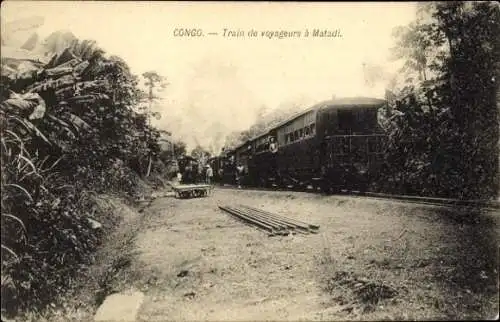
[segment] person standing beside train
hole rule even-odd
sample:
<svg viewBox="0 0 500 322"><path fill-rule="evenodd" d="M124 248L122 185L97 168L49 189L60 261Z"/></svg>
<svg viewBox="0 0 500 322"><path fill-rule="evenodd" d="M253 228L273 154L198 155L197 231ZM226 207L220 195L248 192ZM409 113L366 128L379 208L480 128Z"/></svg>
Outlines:
<svg viewBox="0 0 500 322"><path fill-rule="evenodd" d="M213 170L210 165L207 164L206 169L206 183L210 185L212 181L213 174Z"/></svg>
<svg viewBox="0 0 500 322"><path fill-rule="evenodd" d="M241 188L241 183L243 178L244 172L244 166L240 164L238 164L238 166L236 168L236 179L238 187L239 188Z"/></svg>
<svg viewBox="0 0 500 322"><path fill-rule="evenodd" d="M274 154L275 153L278 151L278 147L276 141L274 137L270 137L269 140L269 151Z"/></svg>
<svg viewBox="0 0 500 322"><path fill-rule="evenodd" d="M269 136L269 143L268 147L269 151L272 155L268 162L269 172L270 176L274 178L274 182L275 182L279 179L279 175L278 171L276 154L278 151L278 145L276 141L275 137L271 136L270 138Z"/></svg>

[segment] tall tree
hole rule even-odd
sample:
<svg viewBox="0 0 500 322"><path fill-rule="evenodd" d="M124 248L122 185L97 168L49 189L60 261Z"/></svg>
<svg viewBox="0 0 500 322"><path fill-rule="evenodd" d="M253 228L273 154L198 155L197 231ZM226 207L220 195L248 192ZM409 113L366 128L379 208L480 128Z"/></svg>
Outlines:
<svg viewBox="0 0 500 322"><path fill-rule="evenodd" d="M406 99L399 102L397 107L402 113L395 115L391 133L392 143L394 162L402 162L409 173L405 176L419 183L434 182L434 193L440 192L462 198L485 198L498 196L498 166L499 154L498 145L499 131L497 97L498 85L497 81L499 56L500 6L493 2L438 2L420 5L419 16L415 22L406 27L398 28L395 34L398 40L394 53L396 58L405 60L405 72L417 72L418 80L408 79L401 92ZM396 156L406 154L406 162ZM413 169L408 164L417 165Z"/></svg>
<svg viewBox="0 0 500 322"><path fill-rule="evenodd" d="M155 92L155 89L164 89L167 85L166 80L155 71L149 71L142 74L142 75L146 81L144 85L148 88L148 92L146 97L148 102L148 105L145 112L147 117L148 125L151 125L151 117L155 117L158 119L162 116L157 112L153 112L152 109L153 103L160 98ZM146 176L147 177L149 176L151 169L153 156L150 154Z"/></svg>
<svg viewBox="0 0 500 322"><path fill-rule="evenodd" d="M496 196L498 192L498 168L499 152L498 147L499 125L499 114L497 105L498 75L498 63L500 59L500 5L495 2L443 2L437 4L434 15L437 21L437 26L442 32L449 47L449 55L445 65L445 74L450 87L449 106L458 130L457 137L460 141L451 152L456 155L462 156L458 165L465 179L463 183L464 195L468 197L489 197Z"/></svg>

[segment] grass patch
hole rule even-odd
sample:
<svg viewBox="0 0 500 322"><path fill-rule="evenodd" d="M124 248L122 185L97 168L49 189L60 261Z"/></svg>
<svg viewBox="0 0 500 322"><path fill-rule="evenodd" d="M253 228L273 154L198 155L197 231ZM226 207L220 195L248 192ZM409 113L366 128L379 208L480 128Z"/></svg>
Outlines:
<svg viewBox="0 0 500 322"><path fill-rule="evenodd" d="M462 214L463 209L446 210L403 206L387 206L371 215L359 214L358 219L345 219L349 224L341 223L346 232L338 230L326 240L323 253L318 260L323 291L331 295L330 307L337 307L333 319L386 320L409 320L492 319L498 311L498 250L497 223L491 214Z"/></svg>

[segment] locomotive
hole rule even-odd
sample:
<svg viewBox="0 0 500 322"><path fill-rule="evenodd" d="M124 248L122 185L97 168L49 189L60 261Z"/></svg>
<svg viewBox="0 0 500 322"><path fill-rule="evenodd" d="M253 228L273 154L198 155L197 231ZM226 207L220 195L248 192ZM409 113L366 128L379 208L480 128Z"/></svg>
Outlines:
<svg viewBox="0 0 500 322"><path fill-rule="evenodd" d="M226 151L212 160L225 175L219 179L226 183L233 183L237 164L245 168L243 184L264 187L304 187L308 186L328 192L335 192L341 189L366 190L369 183L376 179L383 162L383 144L386 137L378 122L378 110L386 104L385 100L363 97L354 98L334 99L322 102L278 124L264 133L245 142L230 151Z"/></svg>
<svg viewBox="0 0 500 322"><path fill-rule="evenodd" d="M198 162L195 158L188 156L184 156L178 159L179 172L182 174L182 179L181 183L186 184L192 184L197 183L200 179L198 174L199 172L199 166Z"/></svg>

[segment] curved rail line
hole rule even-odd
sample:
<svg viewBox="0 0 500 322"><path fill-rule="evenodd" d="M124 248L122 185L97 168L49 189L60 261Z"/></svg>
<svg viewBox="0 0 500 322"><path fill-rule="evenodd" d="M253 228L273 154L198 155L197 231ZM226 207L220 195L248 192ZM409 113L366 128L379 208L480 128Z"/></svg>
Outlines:
<svg viewBox="0 0 500 322"><path fill-rule="evenodd" d="M329 195L348 196L362 198L367 198L379 200L388 200L428 205L451 207L460 207L481 208L487 210L493 210L497 211L500 210L500 201L467 200L454 199L427 197L388 194L371 192L364 192L343 190L342 192L335 194L328 194L322 193L325 195ZM220 185L216 188L223 189L254 191L280 191L297 192L320 193L312 189L268 188L244 187L238 188L234 185L228 185L220 186Z"/></svg>

